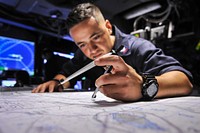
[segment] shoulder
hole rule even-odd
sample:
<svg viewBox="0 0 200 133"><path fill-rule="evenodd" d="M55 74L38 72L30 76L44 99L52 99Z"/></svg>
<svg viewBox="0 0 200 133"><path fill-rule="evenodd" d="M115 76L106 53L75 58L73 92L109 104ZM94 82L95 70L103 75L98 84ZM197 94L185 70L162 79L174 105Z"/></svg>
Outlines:
<svg viewBox="0 0 200 133"><path fill-rule="evenodd" d="M161 52L163 51L159 48L158 48L151 42L142 38L138 38L133 36L131 37L129 37L128 47L130 51L129 51L130 53L138 56L138 55L142 55L156 52Z"/></svg>
<svg viewBox="0 0 200 133"><path fill-rule="evenodd" d="M144 49L142 50L151 49L156 49L156 46L151 42L145 39L141 38L134 37L134 41L132 45L136 48L139 49Z"/></svg>

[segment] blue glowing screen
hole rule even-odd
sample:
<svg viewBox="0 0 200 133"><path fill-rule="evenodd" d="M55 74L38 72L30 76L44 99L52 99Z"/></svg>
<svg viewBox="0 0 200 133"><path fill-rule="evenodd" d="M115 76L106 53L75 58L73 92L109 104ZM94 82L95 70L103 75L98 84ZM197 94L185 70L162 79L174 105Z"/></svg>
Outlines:
<svg viewBox="0 0 200 133"><path fill-rule="evenodd" d="M29 41L18 39L1 36L0 37L0 72L1 74L3 70L25 70L30 74L28 75L33 76L34 74L34 57L35 43L31 41Z"/></svg>

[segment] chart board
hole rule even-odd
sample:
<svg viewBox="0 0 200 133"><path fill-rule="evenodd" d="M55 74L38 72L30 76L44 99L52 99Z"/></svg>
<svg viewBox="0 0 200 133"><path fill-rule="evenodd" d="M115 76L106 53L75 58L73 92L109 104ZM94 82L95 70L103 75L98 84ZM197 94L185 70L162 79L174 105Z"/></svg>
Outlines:
<svg viewBox="0 0 200 133"><path fill-rule="evenodd" d="M200 133L200 97L193 96L161 99L157 99L150 102L140 102L124 103L107 97L100 93L98 93L97 98L94 102L91 99L92 92L75 92L53 93L32 93L29 91L18 91L14 92L0 92L0 133L12 133L16 132L21 133L89 133L159 133Z"/></svg>

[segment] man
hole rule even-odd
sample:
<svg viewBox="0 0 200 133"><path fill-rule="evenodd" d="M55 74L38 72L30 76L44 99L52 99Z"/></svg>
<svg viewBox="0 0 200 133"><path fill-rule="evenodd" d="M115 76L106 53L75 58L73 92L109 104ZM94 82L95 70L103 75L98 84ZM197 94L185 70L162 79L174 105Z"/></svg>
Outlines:
<svg viewBox="0 0 200 133"><path fill-rule="evenodd" d="M113 66L113 67L110 73L104 74L95 70L91 72L90 78L96 78L95 85L99 88L100 92L107 96L118 100L127 101L136 101L141 99L146 100L152 100L155 96L156 98L188 95L192 90L192 85L190 81L192 79L192 75L180 65L178 61L171 57L164 55L161 49L156 48L153 44L146 40L122 33L116 26L112 26L109 20L105 20L99 9L91 3L83 3L74 8L68 17L67 22L69 32L74 41L79 48L74 58L70 62L66 64L61 73L55 76L54 80L49 81L40 85L31 92L43 92L46 90L53 92L55 87L60 83L56 81L58 80L64 79L71 74L82 67L90 61L94 60L97 66ZM104 55L112 50L117 50L121 45L125 47L121 51L117 53L119 55ZM71 81L64 84L64 88L70 87ZM100 70L100 67L95 68Z"/></svg>

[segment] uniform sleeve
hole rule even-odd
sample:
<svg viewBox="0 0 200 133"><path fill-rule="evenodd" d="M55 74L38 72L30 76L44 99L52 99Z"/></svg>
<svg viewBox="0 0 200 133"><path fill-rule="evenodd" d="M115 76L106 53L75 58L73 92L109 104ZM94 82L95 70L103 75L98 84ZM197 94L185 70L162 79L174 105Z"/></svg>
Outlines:
<svg viewBox="0 0 200 133"><path fill-rule="evenodd" d="M160 75L167 72L172 71L176 71L174 70L180 71L186 74L190 80L191 82L193 78L191 73L182 66L179 61L178 61L174 58L170 56L165 55L163 51L159 48L157 48L150 42L146 40L139 38L134 42L135 43L131 46L134 47L132 52L133 54L133 59L134 57L133 63L134 63L136 68L139 73L148 73L156 75Z"/></svg>

